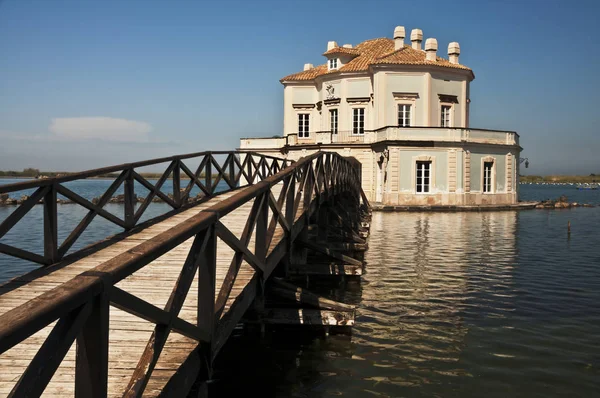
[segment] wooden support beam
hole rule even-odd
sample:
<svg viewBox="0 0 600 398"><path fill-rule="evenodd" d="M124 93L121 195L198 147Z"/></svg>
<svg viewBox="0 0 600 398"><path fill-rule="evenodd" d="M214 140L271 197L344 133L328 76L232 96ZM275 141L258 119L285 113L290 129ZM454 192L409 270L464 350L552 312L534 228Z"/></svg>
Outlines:
<svg viewBox="0 0 600 398"><path fill-rule="evenodd" d="M214 187L212 183L212 154L209 152L206 157L207 161L205 165L205 182L204 186L207 188L208 192L209 192L211 196L214 190Z"/></svg>
<svg viewBox="0 0 600 398"><path fill-rule="evenodd" d="M39 264L44 265L48 264L46 258L37 254L8 245L0 243L0 253L7 254L14 257L19 258Z"/></svg>
<svg viewBox="0 0 600 398"><path fill-rule="evenodd" d="M62 186L57 186L57 192L62 195L63 195L77 204L82 206L121 227L125 228L126 226L125 222L120 219L116 216L109 212L105 210L100 206L96 205L67 188Z"/></svg>
<svg viewBox="0 0 600 398"><path fill-rule="evenodd" d="M58 255L58 230L57 207L57 193L56 186L54 183L45 194L43 203L44 241L44 256L47 265L53 264L59 260Z"/></svg>
<svg viewBox="0 0 600 398"><path fill-rule="evenodd" d="M170 320L168 324L158 324L155 328L133 373L124 395L126 397L141 397L157 363L172 328L176 323L181 325L187 331L202 332L199 328L180 319L178 315L182 307L199 265L200 253L205 250L210 239L210 235L206 229L197 234L184 263L174 289L172 291L164 310L168 313ZM207 339L206 334L197 337L201 339Z"/></svg>
<svg viewBox="0 0 600 398"><path fill-rule="evenodd" d="M306 264L289 264L289 275L304 276L306 275L311 276L359 276L363 274L363 267L357 265L330 263L310 263Z"/></svg>
<svg viewBox="0 0 600 398"><path fill-rule="evenodd" d="M92 310L91 302L66 315L58 321L33 359L28 367L14 387L8 397L37 397L41 395L68 351L80 330Z"/></svg>
<svg viewBox="0 0 600 398"><path fill-rule="evenodd" d="M298 240L298 243L318 253L323 254L331 258L345 262L354 265L362 266L363 264L362 262L353 258L332 250L325 246L314 243L306 240L301 240L303 241Z"/></svg>
<svg viewBox="0 0 600 398"><path fill-rule="evenodd" d="M342 311L355 311L355 306L335 301L321 296L307 290L284 281L278 278L274 278L270 281L271 283L270 292L279 297L299 303L315 307L315 308Z"/></svg>
<svg viewBox="0 0 600 398"><path fill-rule="evenodd" d="M180 173L181 169L180 166L181 162L179 158L174 160L174 165L172 173L172 192L174 201L178 209L182 205L181 196L181 184Z"/></svg>
<svg viewBox="0 0 600 398"><path fill-rule="evenodd" d="M256 295L258 283L259 283L259 277L256 273L255 276L250 280L241 293L237 295L229 310L227 312L219 321L215 335L213 347L213 357L215 357L224 345L229 336L243 315L250 306Z"/></svg>
<svg viewBox="0 0 600 398"><path fill-rule="evenodd" d="M361 243L341 242L337 242L333 241L333 242L328 243L328 247L332 250L341 252L345 251L356 252L363 252L368 250L368 243Z"/></svg>
<svg viewBox="0 0 600 398"><path fill-rule="evenodd" d="M134 189L134 171L131 167L127 172L125 177L124 190L124 218L126 229L131 229L135 224L135 207L134 198L135 194Z"/></svg>
<svg viewBox="0 0 600 398"><path fill-rule="evenodd" d="M265 263L262 261L254 254L226 227L220 222L216 222L216 227L217 235L229 246L235 251L243 254L244 258L254 269L260 273L263 273L265 269Z"/></svg>
<svg viewBox="0 0 600 398"><path fill-rule="evenodd" d="M190 169L182 162L180 164L181 170L183 170L186 175L190 178L190 182L188 184L184 193L183 200L188 198L193 187L195 185L207 196L211 195L210 191L208 190L200 180L199 177L207 161L205 156L197 169L196 173L192 173Z"/></svg>
<svg viewBox="0 0 600 398"><path fill-rule="evenodd" d="M110 292L110 299L113 306L147 321L160 325L164 325L185 336L200 342L209 342L211 333L205 326L197 326L190 323L133 295L123 290L113 286Z"/></svg>
<svg viewBox="0 0 600 398"><path fill-rule="evenodd" d="M39 187L29 198L19 205L16 210L9 214L7 218L0 223L0 239L18 222L37 204L43 199L50 189L50 187Z"/></svg>
<svg viewBox="0 0 600 398"><path fill-rule="evenodd" d="M210 357L210 346L214 337L215 325L215 297L216 283L217 239L215 226L211 226L207 233L207 241L205 250L200 253L198 277L197 326L208 332L207 341L209 353ZM212 362L212 358L208 359Z"/></svg>
<svg viewBox="0 0 600 398"><path fill-rule="evenodd" d="M290 308L267 308L261 318L262 323L274 325L293 325L316 326L344 326L348 327L354 325L354 311L341 311L299 308L300 309ZM249 323L252 323L252 320L244 320Z"/></svg>
<svg viewBox="0 0 600 398"><path fill-rule="evenodd" d="M171 377L158 396L161 398L172 398L186 397L199 377L199 375L207 374L207 370L206 366L207 360L197 348L191 352L186 359L178 369L176 373Z"/></svg>
<svg viewBox="0 0 600 398"><path fill-rule="evenodd" d="M59 258L63 258L72 246L77 240L93 220L98 213L91 209L81 221L63 242L59 248ZM129 173L129 170L124 170L112 183L102 196L96 205L99 208L103 208L123 182ZM123 226L125 225L125 221L123 221Z"/></svg>
<svg viewBox="0 0 600 398"><path fill-rule="evenodd" d="M75 398L107 398L108 372L109 338L109 301L106 294L99 294L91 303L91 312L83 326L81 331L77 337L76 344L75 393Z"/></svg>

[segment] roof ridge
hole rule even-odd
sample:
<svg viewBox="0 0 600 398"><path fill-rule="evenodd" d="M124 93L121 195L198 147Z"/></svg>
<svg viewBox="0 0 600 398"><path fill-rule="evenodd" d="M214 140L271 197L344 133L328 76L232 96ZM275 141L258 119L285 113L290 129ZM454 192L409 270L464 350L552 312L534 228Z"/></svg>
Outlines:
<svg viewBox="0 0 600 398"><path fill-rule="evenodd" d="M390 52L377 57L375 58L378 59L382 59L388 57L397 53L399 53L407 48L411 47L405 44L402 48L396 50L396 49Z"/></svg>
<svg viewBox="0 0 600 398"><path fill-rule="evenodd" d="M334 70L328 70L327 64L322 64L308 70L291 74L281 79L280 81L310 81L322 76L339 73L350 72L367 72L371 65L421 65L429 67L433 66L441 68L448 68L466 71L472 74L472 70L464 65L451 63L445 58L436 56L436 61L427 61L425 51L412 48L411 44L404 44L402 48L396 50L394 45L395 41L392 39L383 37L366 40L358 44L351 49L340 46L328 51L353 52L356 56L338 69Z"/></svg>

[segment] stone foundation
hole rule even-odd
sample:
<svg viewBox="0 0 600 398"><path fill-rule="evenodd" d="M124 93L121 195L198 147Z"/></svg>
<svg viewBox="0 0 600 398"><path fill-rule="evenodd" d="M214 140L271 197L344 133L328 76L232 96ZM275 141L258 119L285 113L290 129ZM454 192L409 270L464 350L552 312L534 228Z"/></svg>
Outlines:
<svg viewBox="0 0 600 398"><path fill-rule="evenodd" d="M439 193L425 194L403 193L389 193L384 193L382 204L387 205L414 206L449 206L496 205L517 204L517 198L515 192L509 193L483 194L481 193Z"/></svg>

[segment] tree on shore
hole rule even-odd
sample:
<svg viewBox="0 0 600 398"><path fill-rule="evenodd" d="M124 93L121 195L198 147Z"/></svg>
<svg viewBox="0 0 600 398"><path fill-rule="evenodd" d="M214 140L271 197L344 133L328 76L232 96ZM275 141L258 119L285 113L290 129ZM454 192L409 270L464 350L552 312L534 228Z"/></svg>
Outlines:
<svg viewBox="0 0 600 398"><path fill-rule="evenodd" d="M31 168L25 168L21 174L22 176L27 177L36 177L40 175L40 171L39 169Z"/></svg>

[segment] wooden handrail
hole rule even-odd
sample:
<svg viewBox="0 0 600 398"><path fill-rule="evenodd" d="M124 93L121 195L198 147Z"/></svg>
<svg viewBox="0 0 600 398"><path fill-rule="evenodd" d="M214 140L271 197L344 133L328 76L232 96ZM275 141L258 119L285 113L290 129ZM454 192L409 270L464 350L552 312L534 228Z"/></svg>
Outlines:
<svg viewBox="0 0 600 398"><path fill-rule="evenodd" d="M213 152L208 151L167 157L91 170L54 178L0 185L0 193L7 193L36 188L36 192L28 199L19 204L16 211L0 224L0 238L9 231L39 202L44 208L44 256L39 256L35 252L21 249L0 243L0 253L47 265L76 256L78 252L66 254L98 214L118 227L129 230L139 225L147 225L160 217L154 217L140 224L143 215L155 198L167 204L173 209L171 215L189 207L199 200L206 200L219 193L235 190L243 186L252 185L257 178L263 179L274 174L278 170L291 162L289 160L259 154L252 152L218 151ZM56 203L58 195L65 195L71 202L90 210L83 220L68 234L68 238L59 247L57 238L58 210ZM63 185L67 182L89 178L115 172L121 172L115 181L99 199L97 205ZM124 213L121 218L103 209L114 193L122 184L124 188ZM169 163L161 176L154 184L137 172L136 168L167 162ZM148 194L137 210L135 210L136 197L134 189L135 181L148 190ZM200 161L196 172L192 172L183 160L199 157ZM160 190L169 177L173 176L172 197ZM190 193L194 186L198 187L204 196L190 201ZM190 179L186 187L181 191L181 169ZM213 155L227 155L225 161L220 165ZM227 185L224 190L217 192L217 185L222 179ZM205 174L204 181L199 178L200 174Z"/></svg>
<svg viewBox="0 0 600 398"><path fill-rule="evenodd" d="M215 285L206 277L201 280L206 290L200 292L198 303L198 325L193 325L179 317L179 310L197 272L203 275L216 275L216 240L219 239L233 249L234 255L229 271L233 281L242 262L247 261L256 271L256 277L266 279L283 257L309 216L315 212L325 196L341 193L360 202L360 179L355 165L337 154L319 152L304 158L253 184L167 230L17 307L0 316L0 355L55 321L60 319L49 336L78 335L77 342L87 354L77 358L76 395L85 396L93 390L89 385L95 385L95 396L106 396L109 326L107 313L109 304L157 324L127 388L126 395L140 396L143 392L170 331L173 330L211 346L210 355L214 355L245 309L242 303L227 313L228 319L219 324L225 303L231 292L232 283L224 283L215 307ZM115 287L116 284L192 237L194 241L167 305L162 309ZM36 387L32 391L43 391L66 353L65 342L47 340L42 349L46 352L57 350L55 360L46 365L38 361L33 361L12 391L15 396L33 387L25 382L35 376ZM254 203L241 238L234 236L220 220L225 216L253 199ZM265 157L253 169L263 169L262 173L273 173L275 166L266 167ZM282 226L284 237L272 244L273 233L278 224ZM253 229L255 233L255 251L248 247ZM277 199L271 190L282 183L282 189ZM243 165L255 163L250 157Z"/></svg>
<svg viewBox="0 0 600 398"><path fill-rule="evenodd" d="M257 156L281 161L286 159L261 154L251 151L245 151L241 152L235 151L205 151L200 152L153 159L136 162L117 165L71 173L67 175L59 177L52 177L43 179L0 185L0 193L7 193L29 189L44 186L48 186L57 183L62 183L99 176L120 171L127 169L144 167L162 163L171 162L175 160L181 160L210 155L227 155L232 153L237 154L249 154Z"/></svg>

